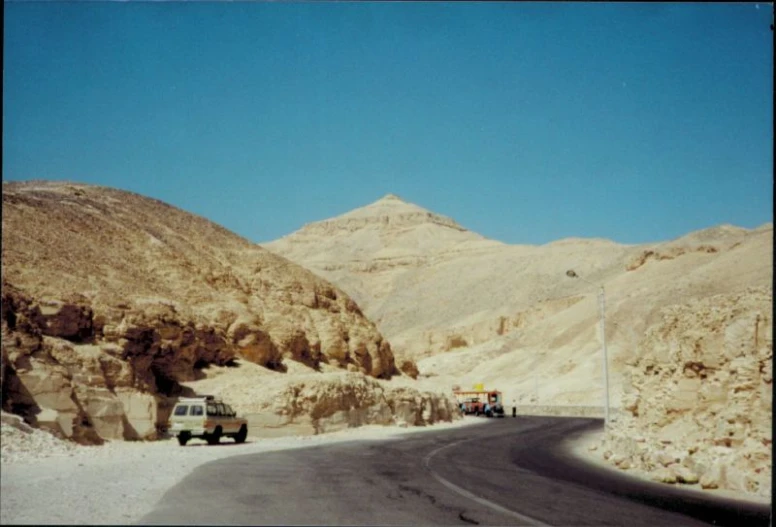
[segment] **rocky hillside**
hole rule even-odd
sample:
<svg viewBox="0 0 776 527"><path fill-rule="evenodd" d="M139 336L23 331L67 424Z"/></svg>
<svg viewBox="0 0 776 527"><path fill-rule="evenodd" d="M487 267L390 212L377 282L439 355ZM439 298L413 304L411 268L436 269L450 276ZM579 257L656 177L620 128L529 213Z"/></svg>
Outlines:
<svg viewBox="0 0 776 527"><path fill-rule="evenodd" d="M629 360L625 386L624 411L613 423L603 451L611 463L622 468L633 468L648 471L656 480L672 483L700 483L703 488L719 488L770 496L772 467L772 324L773 301L772 290L757 287L737 294L719 295L665 308L661 312L661 321L650 328Z"/></svg>
<svg viewBox="0 0 776 527"><path fill-rule="evenodd" d="M119 190L76 184L45 182L3 183L2 231L2 408L23 416L29 422L83 442L97 442L102 438L154 437L158 424L166 420L170 398L186 391L182 383L202 377L202 367L233 364L238 358L281 372L294 360L313 368L336 367L378 378L388 378L397 373L390 345L346 293L308 271L208 221L152 199Z"/></svg>
<svg viewBox="0 0 776 527"><path fill-rule="evenodd" d="M559 243L544 251L532 246L510 246L469 231L449 219L402 200L394 195L388 195L372 204L331 219L307 225L294 233L263 246L300 264L337 284L354 297L393 345L394 351L413 358L417 358L471 344L471 340L449 333L448 328L474 326L473 333L479 332L482 324L500 326L499 317L513 315L547 297L568 295L575 290L562 280L567 267L577 263L578 246ZM624 265L625 259L623 248L605 240L590 240L582 243L600 251L607 266Z"/></svg>
<svg viewBox="0 0 776 527"><path fill-rule="evenodd" d="M374 203L338 217L305 226L293 234L263 245L337 284L354 297L391 343L395 355L417 360L421 376L432 377L442 386L482 383L504 391L507 399L565 404L600 404L602 393L597 293L599 284L606 287L607 340L612 366L614 404L618 404L625 357L650 325L658 321L660 308L684 300L771 284L772 224L749 230L725 225L696 232L669 242L627 246L607 240L570 238L540 246L508 245L483 238L451 221L390 194ZM574 269L579 279L567 277L568 269Z"/></svg>
<svg viewBox="0 0 776 527"><path fill-rule="evenodd" d="M485 250L490 247L502 245L465 229L449 218L433 213L390 194L371 204L331 219L309 224L296 232L263 246L309 268L346 288L357 302L370 304L370 318L383 313L375 307L382 302L390 302L405 271L412 271L430 264L439 253L445 254L458 249L478 248Z"/></svg>

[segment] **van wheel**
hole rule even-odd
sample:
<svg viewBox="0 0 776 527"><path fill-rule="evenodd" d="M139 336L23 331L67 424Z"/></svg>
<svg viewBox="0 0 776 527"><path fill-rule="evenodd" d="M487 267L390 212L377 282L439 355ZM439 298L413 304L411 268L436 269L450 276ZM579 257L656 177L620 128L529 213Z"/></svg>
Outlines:
<svg viewBox="0 0 776 527"><path fill-rule="evenodd" d="M177 437L180 446L185 446L189 440L191 438L186 434L179 434Z"/></svg>
<svg viewBox="0 0 776 527"><path fill-rule="evenodd" d="M206 440L209 445L215 445L219 443L221 435L221 426L217 427L212 435L208 435L206 436Z"/></svg>
<svg viewBox="0 0 776 527"><path fill-rule="evenodd" d="M247 427L244 425L242 425L239 431L234 437L236 443L243 443L246 441L247 437Z"/></svg>

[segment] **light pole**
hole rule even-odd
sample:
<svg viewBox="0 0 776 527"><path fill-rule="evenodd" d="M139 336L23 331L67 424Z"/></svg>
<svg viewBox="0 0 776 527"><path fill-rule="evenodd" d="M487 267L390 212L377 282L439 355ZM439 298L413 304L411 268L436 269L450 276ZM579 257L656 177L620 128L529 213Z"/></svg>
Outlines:
<svg viewBox="0 0 776 527"><path fill-rule="evenodd" d="M609 400L609 387L608 364L608 360L606 343L605 324L605 291L602 283L599 292L599 310L600 330L602 342L603 365L604 383L604 398L605 420L605 428L609 426L610 421ZM591 285L596 285L580 277L571 269L566 271L566 275L571 278L577 278Z"/></svg>

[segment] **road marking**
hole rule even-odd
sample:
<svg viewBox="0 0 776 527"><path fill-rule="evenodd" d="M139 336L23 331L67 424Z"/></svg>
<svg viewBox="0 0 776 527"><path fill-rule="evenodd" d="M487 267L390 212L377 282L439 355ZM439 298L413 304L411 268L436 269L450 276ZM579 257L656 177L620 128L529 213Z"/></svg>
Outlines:
<svg viewBox="0 0 776 527"><path fill-rule="evenodd" d="M493 502L478 496L467 490L456 485L433 471L430 467L430 461L436 454L443 450L465 442L471 441L478 438L472 438L459 441L437 448L424 457L423 462L426 469L435 479L449 489L484 506L492 509L501 513L515 518L530 525L541 527L550 527L549 525L538 520L503 507Z"/></svg>

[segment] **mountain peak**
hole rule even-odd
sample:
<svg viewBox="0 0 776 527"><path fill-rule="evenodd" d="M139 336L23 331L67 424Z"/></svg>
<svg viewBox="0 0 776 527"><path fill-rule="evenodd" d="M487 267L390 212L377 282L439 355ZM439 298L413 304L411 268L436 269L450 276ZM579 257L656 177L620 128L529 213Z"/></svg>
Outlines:
<svg viewBox="0 0 776 527"><path fill-rule="evenodd" d="M397 195L392 193L388 193L377 201L376 203L382 202L395 201L404 202L401 197Z"/></svg>
<svg viewBox="0 0 776 527"><path fill-rule="evenodd" d="M350 211L333 219L336 220L362 218L376 218L405 216L407 215L436 216L431 211L402 199L398 195L389 193L376 201L369 204Z"/></svg>
<svg viewBox="0 0 776 527"><path fill-rule="evenodd" d="M377 228L383 231L397 231L419 227L425 228L431 225L465 233L478 239L482 236L470 232L456 223L453 219L432 212L422 207L404 200L395 194L389 193L374 202L329 219L307 224L298 232L306 234L322 234L328 236L335 232L342 232L351 233L366 228Z"/></svg>

